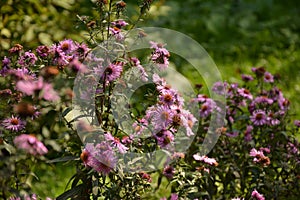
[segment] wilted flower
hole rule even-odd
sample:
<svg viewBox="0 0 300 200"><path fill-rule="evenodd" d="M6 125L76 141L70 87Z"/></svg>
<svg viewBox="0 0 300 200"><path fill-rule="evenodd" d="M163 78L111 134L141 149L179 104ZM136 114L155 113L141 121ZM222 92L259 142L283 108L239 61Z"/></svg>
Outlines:
<svg viewBox="0 0 300 200"><path fill-rule="evenodd" d="M47 153L48 151L48 150L41 141L40 141L34 136L33 135L21 134L14 139L14 143L17 147L17 148L25 150L26 152L31 154L34 155L43 155Z"/></svg>
<svg viewBox="0 0 300 200"><path fill-rule="evenodd" d="M24 67L26 66L33 65L34 65L37 60L37 58L34 53L29 52L25 52L24 55L20 56L19 61L18 59L18 64Z"/></svg>
<svg viewBox="0 0 300 200"><path fill-rule="evenodd" d="M266 156L264 155L263 150L257 150L254 148L252 148L250 152L250 156L253 157L254 157L253 162L258 163L260 163L264 165L269 165L270 163L270 159Z"/></svg>

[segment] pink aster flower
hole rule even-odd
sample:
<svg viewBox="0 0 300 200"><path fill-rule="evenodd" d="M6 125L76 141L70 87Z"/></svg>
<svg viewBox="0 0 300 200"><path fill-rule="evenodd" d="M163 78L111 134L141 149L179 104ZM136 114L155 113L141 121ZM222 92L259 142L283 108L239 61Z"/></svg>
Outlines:
<svg viewBox="0 0 300 200"><path fill-rule="evenodd" d="M174 139L174 135L168 130L163 130L159 132L155 135L155 140L156 138L158 145L162 148L167 149L171 148L170 147L173 143Z"/></svg>
<svg viewBox="0 0 300 200"><path fill-rule="evenodd" d="M265 165L265 166L270 164L270 159L266 156L264 155L263 150L257 150L254 148L252 148L250 152L250 156L253 157L254 157L253 162L257 163L261 163L261 164Z"/></svg>
<svg viewBox="0 0 300 200"><path fill-rule="evenodd" d="M252 81L253 79L254 78L250 75L242 74L241 76L243 81L248 82Z"/></svg>
<svg viewBox="0 0 300 200"><path fill-rule="evenodd" d="M18 132L19 131L20 131L25 128L26 123L27 122L22 120L18 117L14 117L13 114L11 118L9 118L5 119L1 124L5 129Z"/></svg>
<svg viewBox="0 0 300 200"><path fill-rule="evenodd" d="M123 65L120 61L120 63L111 64L106 68L104 72L105 80L111 82L115 80L120 77L121 74L123 70Z"/></svg>
<svg viewBox="0 0 300 200"><path fill-rule="evenodd" d="M170 166L165 166L167 167L164 167L163 171L163 175L167 177L168 179L172 179L175 173L175 171L174 167Z"/></svg>
<svg viewBox="0 0 300 200"><path fill-rule="evenodd" d="M267 122L267 118L266 113L262 110L255 110L251 116L250 117L250 118L254 125L259 126L265 125Z"/></svg>
<svg viewBox="0 0 300 200"><path fill-rule="evenodd" d="M217 166L218 165L217 161L213 158L210 158L204 155L205 156L201 156L197 154L194 154L193 157L196 161L203 161L203 162L213 166Z"/></svg>
<svg viewBox="0 0 300 200"><path fill-rule="evenodd" d="M42 45L40 46L38 46L36 50L37 54L41 57L47 57L48 56L50 52L49 47Z"/></svg>
<svg viewBox="0 0 300 200"><path fill-rule="evenodd" d="M157 64L160 70L166 69L169 65L169 60L170 54L168 50L163 47L164 45L156 43L157 42L150 41L151 48L155 50L152 52L151 59L155 64Z"/></svg>
<svg viewBox="0 0 300 200"><path fill-rule="evenodd" d="M300 120L294 120L294 125L298 127L300 127Z"/></svg>
<svg viewBox="0 0 300 200"><path fill-rule="evenodd" d="M39 79L34 81L32 80L27 81L25 80L18 81L16 85L17 90L18 90L30 96L35 94L38 93L39 93L39 97L49 101L55 101L59 99L59 97L55 90L53 88L51 84L43 81L43 78L40 77Z"/></svg>
<svg viewBox="0 0 300 200"><path fill-rule="evenodd" d="M265 200L264 196L261 194L255 189L251 194L251 196L257 200Z"/></svg>
<svg viewBox="0 0 300 200"><path fill-rule="evenodd" d="M59 43L57 47L60 51L66 53L64 54L68 54L70 53L74 50L75 46L75 43L70 39L66 39L60 42Z"/></svg>
<svg viewBox="0 0 300 200"><path fill-rule="evenodd" d="M111 145L117 147L120 153L123 154L127 152L128 148L120 142L120 139L112 136L111 133L108 133L104 134L106 140L111 142Z"/></svg>
<svg viewBox="0 0 300 200"><path fill-rule="evenodd" d="M263 104L267 104L271 105L274 101L266 96L259 96L254 99L254 103Z"/></svg>
<svg viewBox="0 0 300 200"><path fill-rule="evenodd" d="M146 112L146 118L149 119L150 119L152 125L154 126L155 130L159 130L166 129L167 127L172 121L173 112L168 107L161 105L157 105L159 106L153 106L149 108Z"/></svg>
<svg viewBox="0 0 300 200"><path fill-rule="evenodd" d="M244 88L238 88L237 91L239 95L247 99L252 100L253 98L253 97L249 90Z"/></svg>
<svg viewBox="0 0 300 200"><path fill-rule="evenodd" d="M226 94L226 90L228 85L227 82L218 82L214 83L214 84L212 88L212 91L219 95L224 95Z"/></svg>
<svg viewBox="0 0 300 200"><path fill-rule="evenodd" d="M18 64L22 66L23 67L31 65L34 65L37 60L37 58L33 52L32 54L29 50L28 52L25 52L24 55L20 56L19 61L18 59Z"/></svg>
<svg viewBox="0 0 300 200"><path fill-rule="evenodd" d="M131 60L133 64L133 66L134 66L138 69L138 73L139 72L141 76L141 80L146 82L147 80L148 82L148 75L145 70L144 68L140 63L139 59L134 57L132 58L131 59Z"/></svg>
<svg viewBox="0 0 300 200"><path fill-rule="evenodd" d="M264 82L271 83L275 82L274 81L274 78L272 74L268 72L265 72L264 75Z"/></svg>
<svg viewBox="0 0 300 200"><path fill-rule="evenodd" d="M117 159L109 144L105 142L101 142L100 144L95 145L91 143L86 144L86 145L80 156L80 157L84 163L85 166L91 167L94 169L98 172L105 174L105 175L111 172L115 167L117 163Z"/></svg>
<svg viewBox="0 0 300 200"><path fill-rule="evenodd" d="M22 134L14 138L14 144L15 144L17 148L25 150L28 153L34 155L43 155L47 153L48 151L48 150L41 141L40 141L34 136L32 135Z"/></svg>

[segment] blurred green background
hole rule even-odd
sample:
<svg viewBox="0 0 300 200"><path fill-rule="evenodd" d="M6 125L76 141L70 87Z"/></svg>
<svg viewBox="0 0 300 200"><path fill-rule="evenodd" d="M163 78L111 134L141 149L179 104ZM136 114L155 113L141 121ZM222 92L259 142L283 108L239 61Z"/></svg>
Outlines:
<svg viewBox="0 0 300 200"><path fill-rule="evenodd" d="M300 104L298 94L300 90L300 12L299 0L291 0L286 1L278 0L209 0L171 0L160 1L156 0L146 18L137 26L155 26L169 28L188 35L197 41L204 47L215 62L225 80L239 82L240 73L250 73L252 66L265 66L268 71L279 74L281 78L280 88L291 102L291 113L294 119L300 118ZM0 57L4 56L9 48L18 42L28 49L34 49L37 45L44 44L48 45L66 38L71 38L80 42L85 41L87 31L87 27L80 23L77 16L86 16L97 17L97 13L91 0L0 0ZM43 166L44 171L38 171L37 173L41 180L46 179L50 184L33 184L35 191L42 196L54 196L59 194L65 189L61 187L69 180L62 178L65 173L69 178L76 169L60 165L58 166ZM128 0L126 13L130 19L136 19L139 13L138 0ZM185 63L179 59L171 59L180 71L184 71ZM195 84L200 80L191 79ZM192 77L192 72L184 75Z"/></svg>

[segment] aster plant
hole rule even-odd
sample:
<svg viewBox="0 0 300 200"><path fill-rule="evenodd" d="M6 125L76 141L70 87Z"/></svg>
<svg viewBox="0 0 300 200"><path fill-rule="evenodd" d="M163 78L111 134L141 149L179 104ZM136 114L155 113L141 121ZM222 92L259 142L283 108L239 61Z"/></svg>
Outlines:
<svg viewBox="0 0 300 200"><path fill-rule="evenodd" d="M0 120L0 197L4 199L39 199L31 187L35 171L41 163L52 165L62 162L67 166L76 166L76 173L69 179L68 190L53 198L60 199L231 199L281 199L289 195L290 199L297 199L299 192L300 161L299 142L294 138L300 127L299 119L290 124L290 103L278 86L279 78L262 67L255 67L250 70L253 74L242 74L241 83L218 82L213 85L212 90L214 94L226 97L226 102L221 103L201 91L199 84L194 87L199 92L188 100L177 90L168 84L160 74L169 67L172 55L168 50L168 45L153 41L148 42L148 51L144 57L130 52L127 41L129 32L147 12L153 2L149 0L140 1L140 11L137 22L132 22L124 15L127 4L123 1L96 0L95 7L99 13L97 20L86 16L78 16L79 20L86 26L88 34L87 41L79 42L67 39L48 46L43 45L29 51L19 44L13 45L2 60L0 71L0 103L1 107ZM213 113L222 113L224 106L226 111L223 125L214 131L220 139L206 156L200 147L208 132ZM137 42L147 38L147 33L140 29L135 36ZM136 94L142 100L138 103L126 96L126 92ZM132 79L137 83L150 83L137 88L131 83ZM193 142L186 146L188 140Z"/></svg>

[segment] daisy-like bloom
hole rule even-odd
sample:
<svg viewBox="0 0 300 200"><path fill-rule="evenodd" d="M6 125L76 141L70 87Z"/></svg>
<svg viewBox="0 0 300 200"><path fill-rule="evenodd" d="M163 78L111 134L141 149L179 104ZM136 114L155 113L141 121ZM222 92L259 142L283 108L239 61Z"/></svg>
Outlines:
<svg viewBox="0 0 300 200"><path fill-rule="evenodd" d="M245 132L244 133L244 139L246 142L250 142L252 139L252 133L251 135L253 128L253 126L249 125L248 125Z"/></svg>
<svg viewBox="0 0 300 200"><path fill-rule="evenodd" d="M300 120L294 120L294 125L298 127L300 127Z"/></svg>
<svg viewBox="0 0 300 200"><path fill-rule="evenodd" d="M10 63L11 65L11 60L5 56L3 60L2 61L2 68L0 70L0 76L4 76L7 75L8 71L9 73Z"/></svg>
<svg viewBox="0 0 300 200"><path fill-rule="evenodd" d="M289 107L290 103L288 99L284 98L283 94L281 93L283 92L279 92L278 99L277 98L278 104L281 110L285 111L289 109Z"/></svg>
<svg viewBox="0 0 300 200"><path fill-rule="evenodd" d="M200 117L205 118L209 116L212 112L214 109L216 105L214 101L211 99L207 99L206 102L201 105L199 113Z"/></svg>
<svg viewBox="0 0 300 200"><path fill-rule="evenodd" d="M105 174L105 175L109 173L115 168L117 161L117 159L113 151L110 146L107 142L102 142L99 144L95 145L91 143L87 143L85 147L80 156L81 160L83 161L84 165L92 168L98 172Z"/></svg>
<svg viewBox="0 0 300 200"><path fill-rule="evenodd" d="M75 42L75 44L74 51L72 52L75 56L76 57L80 60L82 61L82 59L84 59L88 54L88 52L92 49L88 48L88 47L85 43L81 43Z"/></svg>
<svg viewBox="0 0 300 200"><path fill-rule="evenodd" d="M253 80L254 80L252 76L250 75L242 74L241 77L244 82L249 82Z"/></svg>
<svg viewBox="0 0 300 200"><path fill-rule="evenodd" d="M271 112L273 111L269 111L267 115L267 120L269 125L272 126L278 125L280 124L280 120L279 120L277 115L279 114L275 113Z"/></svg>
<svg viewBox="0 0 300 200"><path fill-rule="evenodd" d="M165 89L161 91L159 96L159 100L164 104L170 106L175 103L176 99L176 94L174 90L169 89L167 90Z"/></svg>
<svg viewBox="0 0 300 200"><path fill-rule="evenodd" d="M271 105L274 101L266 96L259 96L254 99L254 103L263 104L267 104Z"/></svg>
<svg viewBox="0 0 300 200"><path fill-rule="evenodd" d="M111 142L111 145L118 148L119 152L122 154L126 153L128 149L127 147L120 142L120 139L112 136L111 133L107 133L105 134L104 135L106 140Z"/></svg>
<svg viewBox="0 0 300 200"><path fill-rule="evenodd" d="M111 64L106 68L103 75L105 76L105 80L111 82L115 80L120 77L121 74L123 70L123 63L119 62L120 63Z"/></svg>
<svg viewBox="0 0 300 200"><path fill-rule="evenodd" d="M251 196L257 200L265 200L264 196L261 194L255 189L251 194Z"/></svg>
<svg viewBox="0 0 300 200"><path fill-rule="evenodd" d="M167 127L172 121L173 114L172 110L167 107L163 105L159 105L157 106L153 106L149 108L146 112L146 119L150 120L152 125L154 126L154 129L159 131L160 130L167 129Z"/></svg>
<svg viewBox="0 0 300 200"><path fill-rule="evenodd" d="M133 125L132 125L134 129L136 134L140 134L144 131L142 130L145 130L148 125L148 121L146 119L142 118L143 119L138 119L138 121L133 123Z"/></svg>
<svg viewBox="0 0 300 200"><path fill-rule="evenodd" d="M151 48L155 50L152 52L151 59L155 64L157 64L160 70L166 69L169 65L169 60L170 54L168 50L163 47L164 45L156 43L152 41L150 41Z"/></svg>
<svg viewBox="0 0 300 200"><path fill-rule="evenodd" d="M38 56L43 57L47 57L49 55L50 51L48 46L42 45L40 47L39 45L36 49L36 52Z"/></svg>
<svg viewBox="0 0 300 200"><path fill-rule="evenodd" d="M113 27L109 27L109 32L115 37L117 41L123 41L125 37L124 36L121 31L121 28L119 28L115 26L116 27L111 28Z"/></svg>
<svg viewBox="0 0 300 200"><path fill-rule="evenodd" d="M264 67L256 67L258 68L254 67L251 69L253 73L254 72L256 75L256 76L260 77L264 76L264 75L266 71Z"/></svg>
<svg viewBox="0 0 300 200"><path fill-rule="evenodd" d="M253 157L254 157L253 162L258 163L260 163L264 165L265 166L269 165L270 163L270 159L266 156L264 155L263 150L257 150L254 148L252 148L250 152L250 156Z"/></svg>
<svg viewBox="0 0 300 200"><path fill-rule="evenodd" d="M166 149L170 148L170 145L172 145L174 140L174 135L168 130L163 130L159 132L155 135L155 139L157 140L158 145L162 148Z"/></svg>
<svg viewBox="0 0 300 200"><path fill-rule="evenodd" d="M167 177L168 179L172 179L175 173L175 171L174 167L170 166L166 166L163 170L163 175Z"/></svg>
<svg viewBox="0 0 300 200"><path fill-rule="evenodd" d="M49 52L50 54L53 58L54 65L55 64L59 66L63 66L69 63L69 58L62 50L57 44L53 44L50 48Z"/></svg>
<svg viewBox="0 0 300 200"><path fill-rule="evenodd" d="M267 122L267 117L265 111L261 110L255 110L251 116L250 115L250 120L252 121L254 125L259 126L265 125Z"/></svg>
<svg viewBox="0 0 300 200"><path fill-rule="evenodd" d="M204 155L205 156L201 156L197 154L194 154L193 157L196 161L203 161L203 162L213 166L218 166L218 163L214 158L210 158Z"/></svg>
<svg viewBox="0 0 300 200"><path fill-rule="evenodd" d="M239 95L247 99L252 100L253 98L253 97L249 90L244 88L238 88L237 91Z"/></svg>
<svg viewBox="0 0 300 200"><path fill-rule="evenodd" d="M20 80L33 80L35 78L35 74L31 73L29 69L27 67L23 67L21 68L13 69L9 70L9 74L14 76L16 78Z"/></svg>
<svg viewBox="0 0 300 200"><path fill-rule="evenodd" d="M137 68L141 76L141 79L146 82L147 80L148 82L148 75L145 70L144 68L140 63L139 59L134 57L130 59L132 62L134 67L135 66Z"/></svg>
<svg viewBox="0 0 300 200"><path fill-rule="evenodd" d="M31 65L34 65L37 60L37 58L34 53L33 53L29 51L27 52L25 52L24 55L20 56L19 61L18 59L18 64L22 66L23 67Z"/></svg>
<svg viewBox="0 0 300 200"><path fill-rule="evenodd" d="M15 136L14 143L17 148L25 150L28 153L34 155L43 155L47 153L48 151L48 150L41 141L38 140L35 136L26 134L22 134L16 137Z"/></svg>
<svg viewBox="0 0 300 200"><path fill-rule="evenodd" d="M54 90L52 85L43 81L43 78L39 77L39 79L34 81L30 80L29 81L23 80L17 82L16 86L17 90L18 90L29 96L34 95L37 93L39 94L39 98L43 98L48 101L55 101L59 100L59 97L55 90Z"/></svg>
<svg viewBox="0 0 300 200"><path fill-rule="evenodd" d="M214 84L212 88L212 91L219 95L224 95L226 94L227 86L228 86L227 82L218 82L214 83Z"/></svg>
<svg viewBox="0 0 300 200"><path fill-rule="evenodd" d="M275 82L274 81L274 78L272 74L268 72L265 72L264 75L264 82L271 83Z"/></svg>
<svg viewBox="0 0 300 200"><path fill-rule="evenodd" d="M57 47L60 51L64 52L66 55L70 53L74 50L75 46L75 43L70 39L66 39L60 42L59 43Z"/></svg>
<svg viewBox="0 0 300 200"><path fill-rule="evenodd" d="M120 28L128 25L129 24L125 21L121 19L120 19L118 20L117 20L113 22L111 22L112 25L117 27Z"/></svg>
<svg viewBox="0 0 300 200"><path fill-rule="evenodd" d="M82 63L77 59L79 58L74 58L69 64L69 65L72 70L72 71L77 72L81 72L83 73L87 71L87 67Z"/></svg>
<svg viewBox="0 0 300 200"><path fill-rule="evenodd" d="M27 122L22 120L18 117L14 117L13 114L11 118L9 118L5 119L1 124L5 129L18 132L19 131L20 131L25 128L26 123Z"/></svg>

